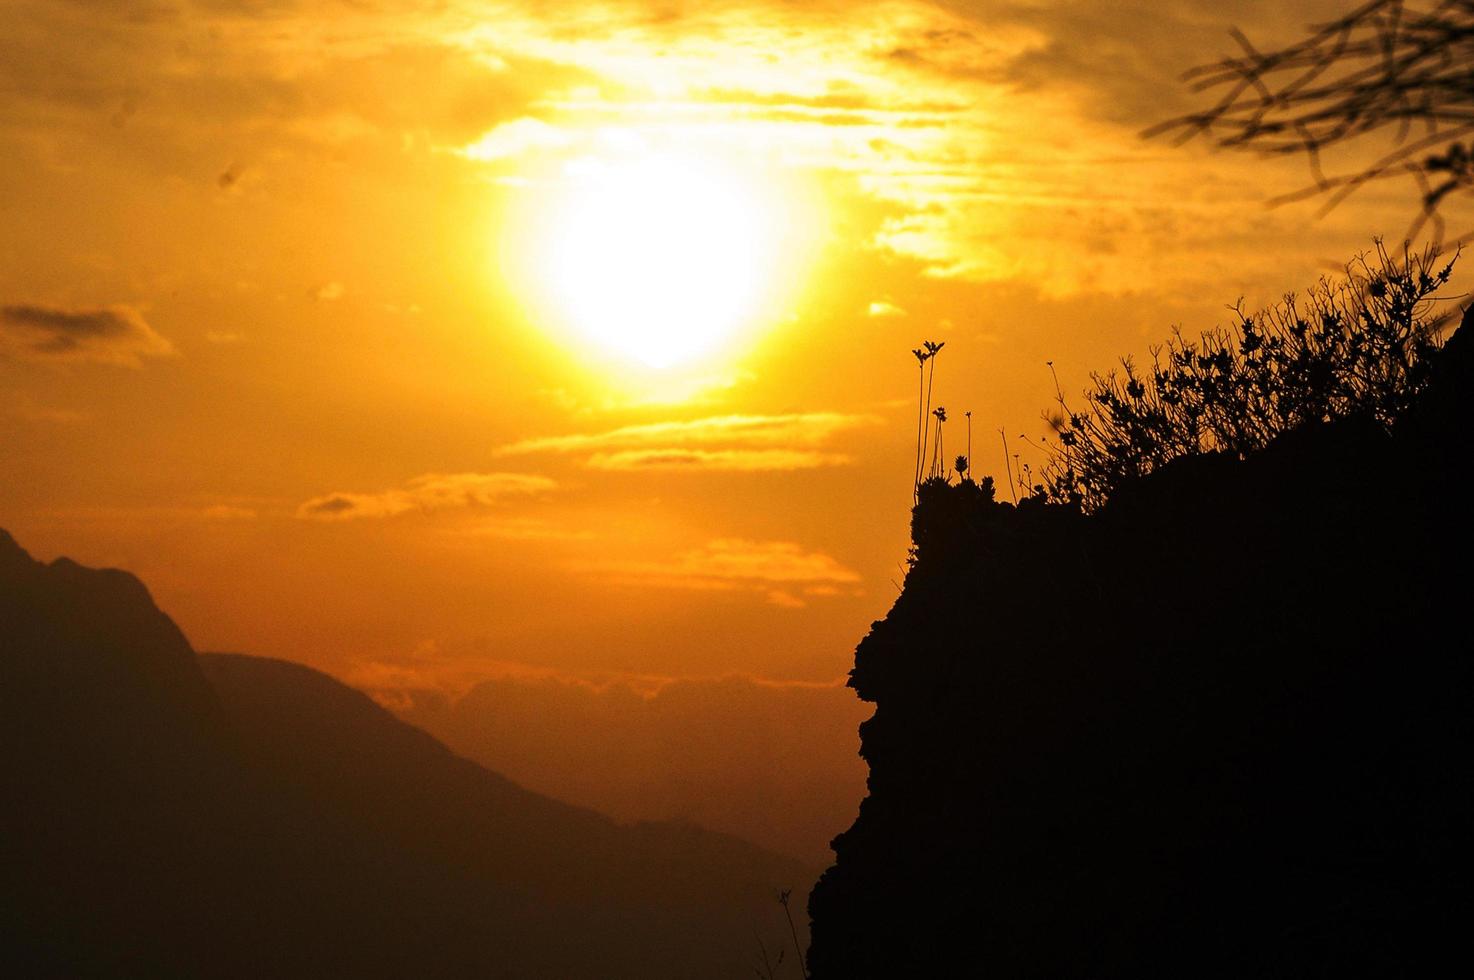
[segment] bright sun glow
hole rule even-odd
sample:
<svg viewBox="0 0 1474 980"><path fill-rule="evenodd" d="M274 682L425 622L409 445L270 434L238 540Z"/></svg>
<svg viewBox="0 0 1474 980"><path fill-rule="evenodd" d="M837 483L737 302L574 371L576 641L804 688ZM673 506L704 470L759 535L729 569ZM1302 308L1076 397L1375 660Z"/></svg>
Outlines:
<svg viewBox="0 0 1474 980"><path fill-rule="evenodd" d="M656 368L678 365L714 351L755 315L772 275L774 207L761 193L735 175L685 159L659 156L614 164L586 161L568 168L568 192L546 217L541 236L539 271L554 306L580 334L604 348Z"/></svg>

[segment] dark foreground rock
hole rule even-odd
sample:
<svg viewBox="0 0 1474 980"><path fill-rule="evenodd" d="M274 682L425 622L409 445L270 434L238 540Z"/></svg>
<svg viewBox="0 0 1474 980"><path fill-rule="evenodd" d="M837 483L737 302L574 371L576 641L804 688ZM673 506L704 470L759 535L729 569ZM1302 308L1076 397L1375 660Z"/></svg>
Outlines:
<svg viewBox="0 0 1474 980"><path fill-rule="evenodd" d="M1462 937L1471 907L1466 843L1471 822L1470 506L1465 475L1474 410L1474 332L1468 318L1440 356L1437 383L1393 433L1352 421L1292 432L1252 459L1188 458L1138 482L1088 518L1058 506L1000 504L974 486L926 485L912 521L919 556L901 597L858 647L850 685L878 710L860 729L870 788L856 823L833 842L837 860L810 895L815 979L915 976L1186 977L1428 976L1470 959Z"/></svg>

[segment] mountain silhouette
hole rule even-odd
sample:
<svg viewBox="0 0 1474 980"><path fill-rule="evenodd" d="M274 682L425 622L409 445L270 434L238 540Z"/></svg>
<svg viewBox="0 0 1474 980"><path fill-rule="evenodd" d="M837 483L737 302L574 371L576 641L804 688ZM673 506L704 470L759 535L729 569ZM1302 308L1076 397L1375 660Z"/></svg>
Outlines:
<svg viewBox="0 0 1474 980"><path fill-rule="evenodd" d="M1474 806L1469 787L1474 666L1468 652L1467 588L1471 533L1465 466L1474 407L1474 311L1438 356L1432 386L1391 429L1352 418L1291 431L1243 462L1223 455L1186 457L1124 487L1094 514L1033 499L1015 508L975 484L924 483L912 518L917 560L895 605L858 646L850 685L877 709L860 730L870 789L855 823L834 841L836 860L810 895L812 976L817 979L911 976L1181 977L1434 976L1469 958L1462 939L1471 904L1467 842Z"/></svg>
<svg viewBox="0 0 1474 980"><path fill-rule="evenodd" d="M0 530L0 768L10 798L0 819L0 913L5 962L24 975L683 977L746 976L759 934L773 948L787 935L776 891L812 879L800 864L727 836L676 823L622 826L600 814L540 796L462 758L339 682L303 666L240 655L197 655L137 579L121 571L87 569L65 559L42 565Z"/></svg>

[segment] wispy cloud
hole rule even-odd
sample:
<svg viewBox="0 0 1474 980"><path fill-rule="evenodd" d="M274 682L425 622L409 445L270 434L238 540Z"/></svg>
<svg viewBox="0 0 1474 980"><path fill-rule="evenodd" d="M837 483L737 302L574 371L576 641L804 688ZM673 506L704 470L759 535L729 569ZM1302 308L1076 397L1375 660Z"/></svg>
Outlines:
<svg viewBox="0 0 1474 980"><path fill-rule="evenodd" d="M173 356L176 352L172 344L153 329L138 310L125 305L115 305L102 308L72 309L33 304L0 305L0 353L8 353L23 359L107 363L133 367L140 366L144 358Z"/></svg>
<svg viewBox="0 0 1474 980"><path fill-rule="evenodd" d="M759 694L782 695L839 694L852 703L853 697L846 694L844 676L819 681L779 679L737 672L708 677L620 671L577 671L507 660L487 655L482 649L446 644L428 638L401 655L377 659L355 660L337 676L397 711L460 700L477 687L499 688L504 685L531 688L557 687L595 695L612 695L621 701L647 704L653 699L697 687L750 689ZM863 717L868 709L860 708L855 710Z"/></svg>
<svg viewBox="0 0 1474 980"><path fill-rule="evenodd" d="M191 20L211 44L181 53L164 3L0 3L0 81L6 130L21 133L61 164L98 148L147 156L154 172L182 169L219 131L250 132L253 161L224 159L211 191L265 193L281 185L261 176L303 154L434 150L499 182L556 182L566 163L606 152L612 139L693 150L721 159L751 156L852 178L856 194L888 220L857 225L859 238L941 274L1038 283L1051 294L1101 288L1132 293L1145 281L1214 281L1236 259L1267 266L1259 210L1267 173L1303 180L1303 161L1213 163L1135 139L1141 127L1200 104L1178 74L1222 50L1229 24L1239 22L1264 44L1280 43L1345 5L1337 0L1268 5L1235 0L1129 0L1108 4L999 0L853 0L844 4L741 0L719 4L655 4L640 0L498 5L490 18L484 0L344 4L328 19L306 0L259 2L243 20L228 2L192 3ZM1168 261L1184 244L1185 227L1196 245L1226 253L1222 266ZM92 128L102 106L116 108L111 134ZM1356 219L1356 241L1377 223Z"/></svg>
<svg viewBox="0 0 1474 980"><path fill-rule="evenodd" d="M525 117L501 123L489 130L479 139L461 149L461 153L472 160L488 161L516 157L534 150L563 148L573 142L573 138L565 131L535 118Z"/></svg>
<svg viewBox="0 0 1474 980"><path fill-rule="evenodd" d="M847 465L854 460L848 455L807 450L771 449L735 449L657 448L593 454L586 463L590 468L607 471L652 472L708 471L741 472L785 471Z"/></svg>
<svg viewBox="0 0 1474 980"><path fill-rule="evenodd" d="M463 473L459 474L428 474L409 481L402 487L373 493L337 492L314 498L301 504L297 511L298 518L332 521L390 517L413 511L425 512L444 509L494 505L510 498L534 496L555 489L555 481L542 476L516 473Z"/></svg>
<svg viewBox="0 0 1474 980"><path fill-rule="evenodd" d="M501 447L496 454L502 456L537 454L589 454L584 462L591 468L608 471L716 471L739 472L780 471L846 465L853 461L845 454L820 451L820 447L842 432L878 423L876 416L827 412L768 415L727 415L688 420L631 425L594 433L581 433L528 439Z"/></svg>
<svg viewBox="0 0 1474 980"><path fill-rule="evenodd" d="M807 604L804 600L784 590L776 589L768 592L766 598L769 603L781 608L794 609L806 608Z"/></svg>
<svg viewBox="0 0 1474 980"><path fill-rule="evenodd" d="M861 580L860 575L824 552L808 551L797 543L785 541L757 541L735 538L712 540L701 547L686 551L664 560L615 562L598 565L596 570L623 584L708 591L749 590L759 592L772 604L793 608L806 604L791 590L802 590L809 596L839 595L840 587L848 587L851 592Z"/></svg>

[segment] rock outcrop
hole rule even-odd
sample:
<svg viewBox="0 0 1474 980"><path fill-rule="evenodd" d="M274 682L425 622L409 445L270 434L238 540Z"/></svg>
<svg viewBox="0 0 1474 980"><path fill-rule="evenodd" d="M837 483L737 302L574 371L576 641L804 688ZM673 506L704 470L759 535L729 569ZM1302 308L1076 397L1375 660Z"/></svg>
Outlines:
<svg viewBox="0 0 1474 980"><path fill-rule="evenodd" d="M870 787L856 823L833 842L837 860L810 895L814 979L923 976L1184 977L1425 976L1468 958L1460 939L1469 908L1471 677L1466 599L1471 519L1463 473L1474 406L1474 313L1439 355L1437 382L1392 432L1352 420L1294 431L1247 461L1211 456L1187 458L1137 482L1091 516L1031 501L1015 507L972 485L924 485L912 522L918 558L894 607L859 645L850 685L877 710L860 728Z"/></svg>

